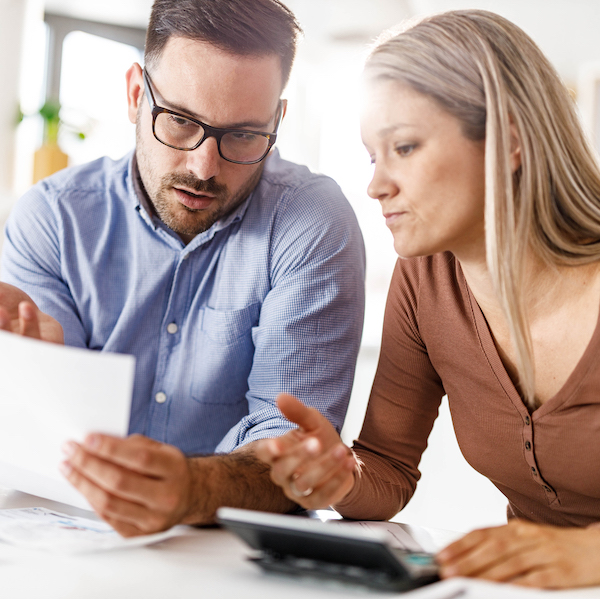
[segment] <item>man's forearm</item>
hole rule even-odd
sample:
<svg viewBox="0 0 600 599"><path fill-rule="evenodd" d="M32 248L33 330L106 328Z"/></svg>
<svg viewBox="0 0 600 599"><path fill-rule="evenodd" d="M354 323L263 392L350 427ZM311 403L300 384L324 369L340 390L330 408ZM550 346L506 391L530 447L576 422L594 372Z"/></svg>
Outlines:
<svg viewBox="0 0 600 599"><path fill-rule="evenodd" d="M253 443L228 454L188 458L191 473L190 508L183 521L184 524L213 524L216 520L216 510L222 506L235 507L283 513L291 511L297 506L284 495L281 489L271 481L269 474L270 469L268 465L258 459L253 453Z"/></svg>

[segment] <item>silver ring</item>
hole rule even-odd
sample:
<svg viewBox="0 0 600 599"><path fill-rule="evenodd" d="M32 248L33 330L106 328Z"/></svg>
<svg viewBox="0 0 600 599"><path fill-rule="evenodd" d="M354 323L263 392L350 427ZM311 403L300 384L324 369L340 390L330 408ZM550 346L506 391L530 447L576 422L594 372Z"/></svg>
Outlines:
<svg viewBox="0 0 600 599"><path fill-rule="evenodd" d="M290 480L289 486L293 494L298 497L306 497L312 494L314 490L311 486L309 488L302 492L298 490L295 484L295 480Z"/></svg>

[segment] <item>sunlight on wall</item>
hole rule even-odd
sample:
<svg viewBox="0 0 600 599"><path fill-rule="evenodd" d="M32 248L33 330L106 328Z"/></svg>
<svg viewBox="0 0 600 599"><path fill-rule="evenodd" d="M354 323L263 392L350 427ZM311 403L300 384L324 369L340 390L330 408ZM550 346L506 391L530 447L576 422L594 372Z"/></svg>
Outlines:
<svg viewBox="0 0 600 599"><path fill-rule="evenodd" d="M138 50L130 46L78 31L68 34L64 41L61 81L60 103L65 107L64 120L87 133L87 138L83 143L67 131L61 140L62 147L72 158L72 164L81 164L105 155L117 159L132 149L135 143L135 127L129 120L127 114L125 73L134 62L143 62Z"/></svg>
<svg viewBox="0 0 600 599"><path fill-rule="evenodd" d="M353 206L363 233L367 256L367 305L362 345L378 347L380 342L384 303L393 267L397 257L393 248L391 235L384 222L378 202L368 197L366 190L372 174L370 159L361 141L359 123L361 100L360 76L365 54L364 45L340 43L328 46L314 58L312 53L300 51L289 85L284 94L289 100L288 114L283 124L278 145L283 157L308 165L312 170L325 173L336 180Z"/></svg>

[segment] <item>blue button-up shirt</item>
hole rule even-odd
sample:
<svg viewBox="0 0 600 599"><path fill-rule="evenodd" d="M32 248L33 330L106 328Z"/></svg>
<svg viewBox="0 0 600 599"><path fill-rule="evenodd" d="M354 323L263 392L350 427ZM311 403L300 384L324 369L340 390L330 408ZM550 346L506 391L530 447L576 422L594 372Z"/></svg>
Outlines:
<svg viewBox="0 0 600 599"><path fill-rule="evenodd" d="M355 214L333 180L285 161L275 152L268 158L259 185L242 205L185 245L178 236L145 209L136 190L133 153L116 162L106 158L60 172L34 186L15 206L6 227L1 278L27 292L43 311L55 317L63 327L67 345L135 355L136 371L129 429L177 446L189 455L228 451L253 440L282 434L292 427L274 406L278 392L291 392L323 413L340 429L349 399L363 321L364 297L364 247Z"/></svg>

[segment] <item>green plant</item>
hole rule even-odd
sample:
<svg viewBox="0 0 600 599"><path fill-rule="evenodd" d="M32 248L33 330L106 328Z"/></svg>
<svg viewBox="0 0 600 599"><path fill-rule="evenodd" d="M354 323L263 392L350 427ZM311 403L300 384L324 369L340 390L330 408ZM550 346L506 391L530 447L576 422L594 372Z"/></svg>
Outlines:
<svg viewBox="0 0 600 599"><path fill-rule="evenodd" d="M39 109L39 113L42 117L44 121L44 142L53 145L58 143L58 135L61 123L60 114L60 102L51 100L44 103L44 105Z"/></svg>
<svg viewBox="0 0 600 599"><path fill-rule="evenodd" d="M43 140L43 144L57 145L59 132L64 126L69 129L80 139L85 139L86 135L83 131L79 130L62 120L60 116L61 108L60 102L56 100L47 100L37 112L30 115L25 115L19 106L17 116L17 123L19 123L27 116L39 115L43 120L44 125Z"/></svg>

